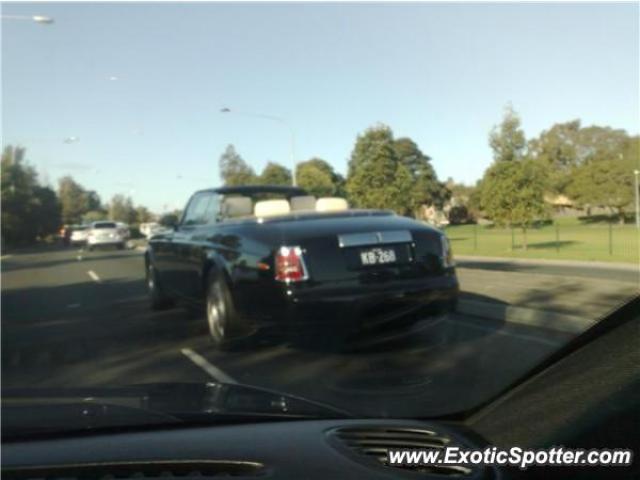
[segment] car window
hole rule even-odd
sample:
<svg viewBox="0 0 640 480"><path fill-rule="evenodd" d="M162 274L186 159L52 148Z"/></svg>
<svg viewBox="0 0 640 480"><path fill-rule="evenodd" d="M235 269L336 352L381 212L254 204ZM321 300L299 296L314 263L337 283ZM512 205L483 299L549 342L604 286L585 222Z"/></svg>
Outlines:
<svg viewBox="0 0 640 480"><path fill-rule="evenodd" d="M95 223L92 228L95 229L112 229L117 228L116 224L115 223L107 222L102 222L100 223Z"/></svg>
<svg viewBox="0 0 640 480"><path fill-rule="evenodd" d="M220 213L220 196L216 194L210 195L210 199L207 205L204 217L205 219L204 224L212 224L216 223L219 219Z"/></svg>
<svg viewBox="0 0 640 480"><path fill-rule="evenodd" d="M201 193L195 195L190 201L185 213L182 223L185 226L207 224L207 216L208 206L214 196L214 195L207 193Z"/></svg>

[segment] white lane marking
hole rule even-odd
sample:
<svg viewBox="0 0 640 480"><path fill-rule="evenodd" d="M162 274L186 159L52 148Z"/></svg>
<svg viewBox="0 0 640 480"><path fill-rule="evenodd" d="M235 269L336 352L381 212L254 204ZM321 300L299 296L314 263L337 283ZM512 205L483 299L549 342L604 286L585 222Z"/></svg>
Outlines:
<svg viewBox="0 0 640 480"><path fill-rule="evenodd" d="M99 283L101 280L100 278L94 271L90 270L87 273L94 281Z"/></svg>
<svg viewBox="0 0 640 480"><path fill-rule="evenodd" d="M528 335L524 334L517 334L494 329L458 320L453 320L457 323L462 324L468 327L477 329L497 334L510 336L516 338L540 343L551 346L558 346L566 342L561 340L557 341L552 341Z"/></svg>
<svg viewBox="0 0 640 480"><path fill-rule="evenodd" d="M225 383L236 384L235 380L220 369L210 363L203 357L188 347L181 349L181 353L191 360L195 364L202 369L215 380Z"/></svg>
<svg viewBox="0 0 640 480"><path fill-rule="evenodd" d="M67 305L67 308L71 309L78 308L82 305L79 303L74 303L72 304Z"/></svg>
<svg viewBox="0 0 640 480"><path fill-rule="evenodd" d="M1 260L7 259L12 257L14 255L10 254L6 254L8 255L4 255L0 257Z"/></svg>

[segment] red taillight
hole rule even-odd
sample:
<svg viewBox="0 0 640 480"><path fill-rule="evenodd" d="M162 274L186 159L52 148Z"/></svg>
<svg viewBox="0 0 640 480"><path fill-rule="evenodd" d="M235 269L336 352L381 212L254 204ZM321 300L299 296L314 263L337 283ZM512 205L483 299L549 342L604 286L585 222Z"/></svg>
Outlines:
<svg viewBox="0 0 640 480"><path fill-rule="evenodd" d="M291 282L299 282L307 279L308 277L302 256L302 251L300 247L295 246L293 247L282 247L276 252L275 261L275 279L279 281L290 283Z"/></svg>

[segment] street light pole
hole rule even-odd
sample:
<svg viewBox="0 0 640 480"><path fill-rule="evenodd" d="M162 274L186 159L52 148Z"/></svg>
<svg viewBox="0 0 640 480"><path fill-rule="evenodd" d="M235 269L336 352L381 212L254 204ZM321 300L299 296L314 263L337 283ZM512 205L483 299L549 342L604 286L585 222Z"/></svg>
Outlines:
<svg viewBox="0 0 640 480"><path fill-rule="evenodd" d="M640 170L634 170L635 186L635 207L636 225L637 229L640 229L640 201L639 180Z"/></svg>
<svg viewBox="0 0 640 480"><path fill-rule="evenodd" d="M36 23L43 24L50 24L54 23L54 19L51 17L40 15L26 16L28 15L0 15L0 19L5 20L17 20L32 21Z"/></svg>
<svg viewBox="0 0 640 480"><path fill-rule="evenodd" d="M282 118L277 116L255 113L236 111L225 107L220 110L221 113L234 113L240 115L248 116L257 118L261 118L277 122L286 127L290 135L290 163L292 167L292 186L297 186L296 176L295 143L295 134L293 129L289 123Z"/></svg>

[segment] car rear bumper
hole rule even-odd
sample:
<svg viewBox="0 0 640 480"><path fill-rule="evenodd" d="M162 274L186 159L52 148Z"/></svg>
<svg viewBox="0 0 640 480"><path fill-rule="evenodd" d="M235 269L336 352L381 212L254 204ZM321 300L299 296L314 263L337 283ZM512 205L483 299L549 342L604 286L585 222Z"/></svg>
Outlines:
<svg viewBox="0 0 640 480"><path fill-rule="evenodd" d="M258 321L256 327L268 329L275 328L282 332L311 331L317 330L321 331L354 330L373 327L387 323L404 320L411 316L422 317L437 314L455 309L459 293L459 285L455 274L424 279L418 281L396 282L385 285L368 286L352 288L341 288L337 286L326 288L311 288L285 289L281 310L272 312Z"/></svg>
<svg viewBox="0 0 640 480"><path fill-rule="evenodd" d="M125 240L122 238L113 238L97 239L93 239L87 240L87 244L90 246L116 245L121 245L125 243Z"/></svg>

